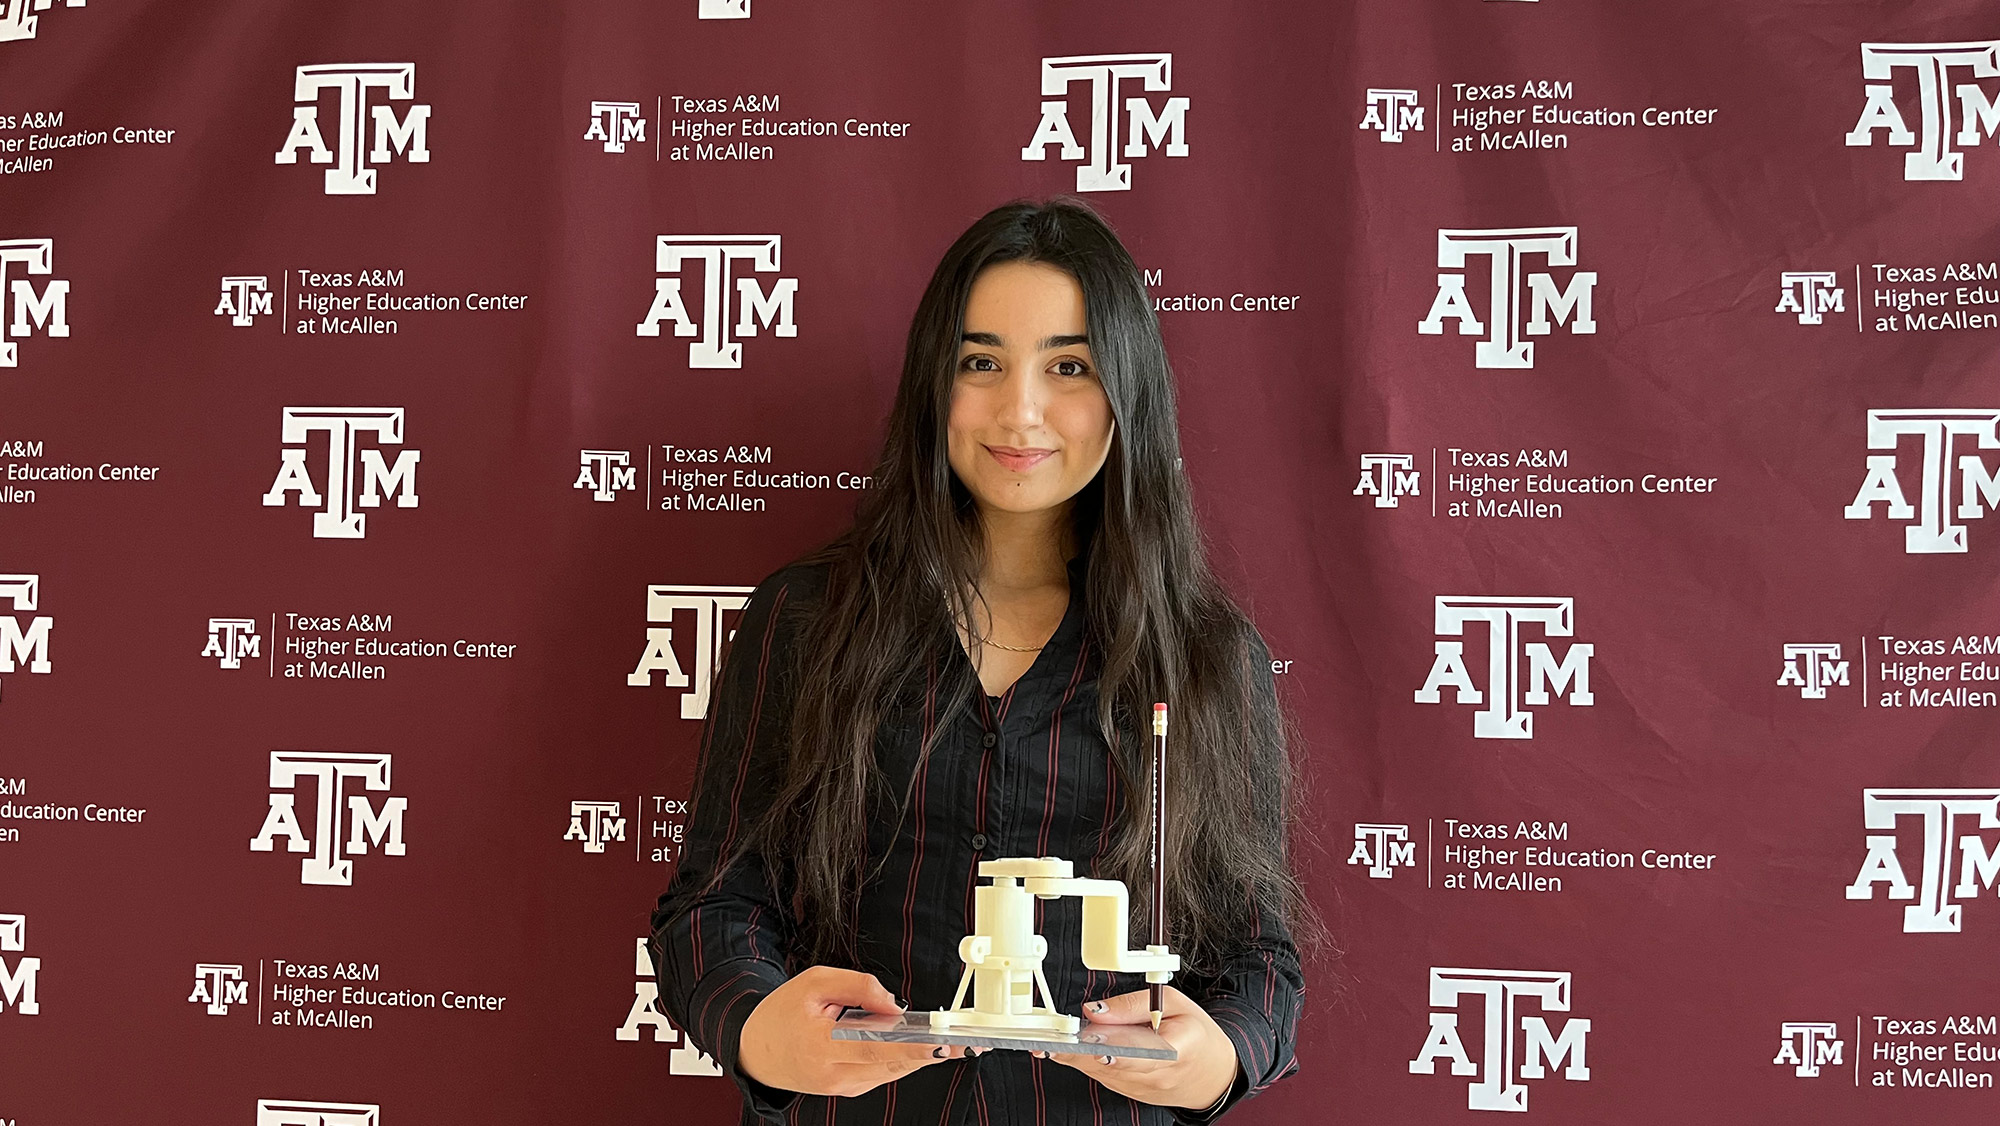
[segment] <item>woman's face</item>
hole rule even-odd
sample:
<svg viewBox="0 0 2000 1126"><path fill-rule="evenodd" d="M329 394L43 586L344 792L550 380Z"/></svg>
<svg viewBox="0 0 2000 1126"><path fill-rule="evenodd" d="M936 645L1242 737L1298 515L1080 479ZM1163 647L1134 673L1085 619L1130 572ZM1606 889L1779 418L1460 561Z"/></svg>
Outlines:
<svg viewBox="0 0 2000 1126"><path fill-rule="evenodd" d="M1062 507L1098 474L1108 455L1115 420L1088 346L1084 296L1074 277L1058 267L1036 262L1010 262L988 267L976 277L968 299L948 420L948 461L983 512L1033 513Z"/></svg>

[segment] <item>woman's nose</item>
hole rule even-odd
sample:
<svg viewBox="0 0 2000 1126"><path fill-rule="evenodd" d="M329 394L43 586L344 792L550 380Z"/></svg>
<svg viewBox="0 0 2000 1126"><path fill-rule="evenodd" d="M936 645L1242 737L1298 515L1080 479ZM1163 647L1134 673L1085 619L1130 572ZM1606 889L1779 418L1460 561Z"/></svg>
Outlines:
<svg viewBox="0 0 2000 1126"><path fill-rule="evenodd" d="M1002 385L997 422L1010 429L1019 430L1033 429L1041 424L1043 410L1041 381L1031 374L1017 373L1009 377Z"/></svg>

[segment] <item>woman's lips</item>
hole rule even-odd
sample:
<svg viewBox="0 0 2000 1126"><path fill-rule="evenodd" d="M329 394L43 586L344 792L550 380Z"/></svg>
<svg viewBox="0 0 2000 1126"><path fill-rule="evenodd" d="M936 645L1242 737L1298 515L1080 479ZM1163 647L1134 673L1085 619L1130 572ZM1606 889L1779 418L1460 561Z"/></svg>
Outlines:
<svg viewBox="0 0 2000 1126"><path fill-rule="evenodd" d="M1025 472L1053 454L1053 449L1020 449L1009 447L999 447L987 446L985 447L999 464L1013 472Z"/></svg>

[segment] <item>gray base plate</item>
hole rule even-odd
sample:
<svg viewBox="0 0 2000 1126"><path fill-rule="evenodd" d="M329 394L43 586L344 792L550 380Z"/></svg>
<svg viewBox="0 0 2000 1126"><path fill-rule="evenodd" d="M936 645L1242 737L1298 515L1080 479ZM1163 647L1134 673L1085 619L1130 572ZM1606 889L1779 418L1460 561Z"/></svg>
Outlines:
<svg viewBox="0 0 2000 1126"><path fill-rule="evenodd" d="M852 1009L840 1017L831 1032L832 1039L976 1047L986 1049L1038 1050L1051 1053L1175 1060L1178 1052L1149 1025L1105 1025L1084 1021L1077 1035L1068 1035L1043 1029L959 1028L933 1031L927 1010L900 1014L874 1014Z"/></svg>

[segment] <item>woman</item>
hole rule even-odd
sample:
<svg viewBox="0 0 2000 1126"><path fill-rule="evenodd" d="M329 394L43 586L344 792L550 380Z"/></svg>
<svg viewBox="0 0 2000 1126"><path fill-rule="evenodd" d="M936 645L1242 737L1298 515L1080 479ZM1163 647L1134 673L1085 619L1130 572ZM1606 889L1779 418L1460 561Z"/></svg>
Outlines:
<svg viewBox="0 0 2000 1126"><path fill-rule="evenodd" d="M853 529L819 553L772 576L752 594L714 690L697 773L691 837L652 923L664 1009L742 1088L746 1121L1031 1123L1207 1121L1289 1072L1303 982L1291 934L1304 904L1285 860L1290 771L1266 648L1208 572L1180 464L1171 374L1138 268L1101 219L1079 203L1007 204L978 220L946 253L918 305L882 458ZM1061 856L1082 874L1126 881L1139 936L1149 916L1149 712L1158 699L1173 707L1167 785L1169 942L1182 957L1159 1030L1179 1051L1173 1062L830 1040L829 1027L845 1005L883 1012L947 1007L963 970L956 944L970 929L977 862L1007 856ZM1046 970L1057 1007L1101 1022L1149 1022L1144 979L1082 968L1076 900L1037 901L1037 927L1050 941Z"/></svg>

